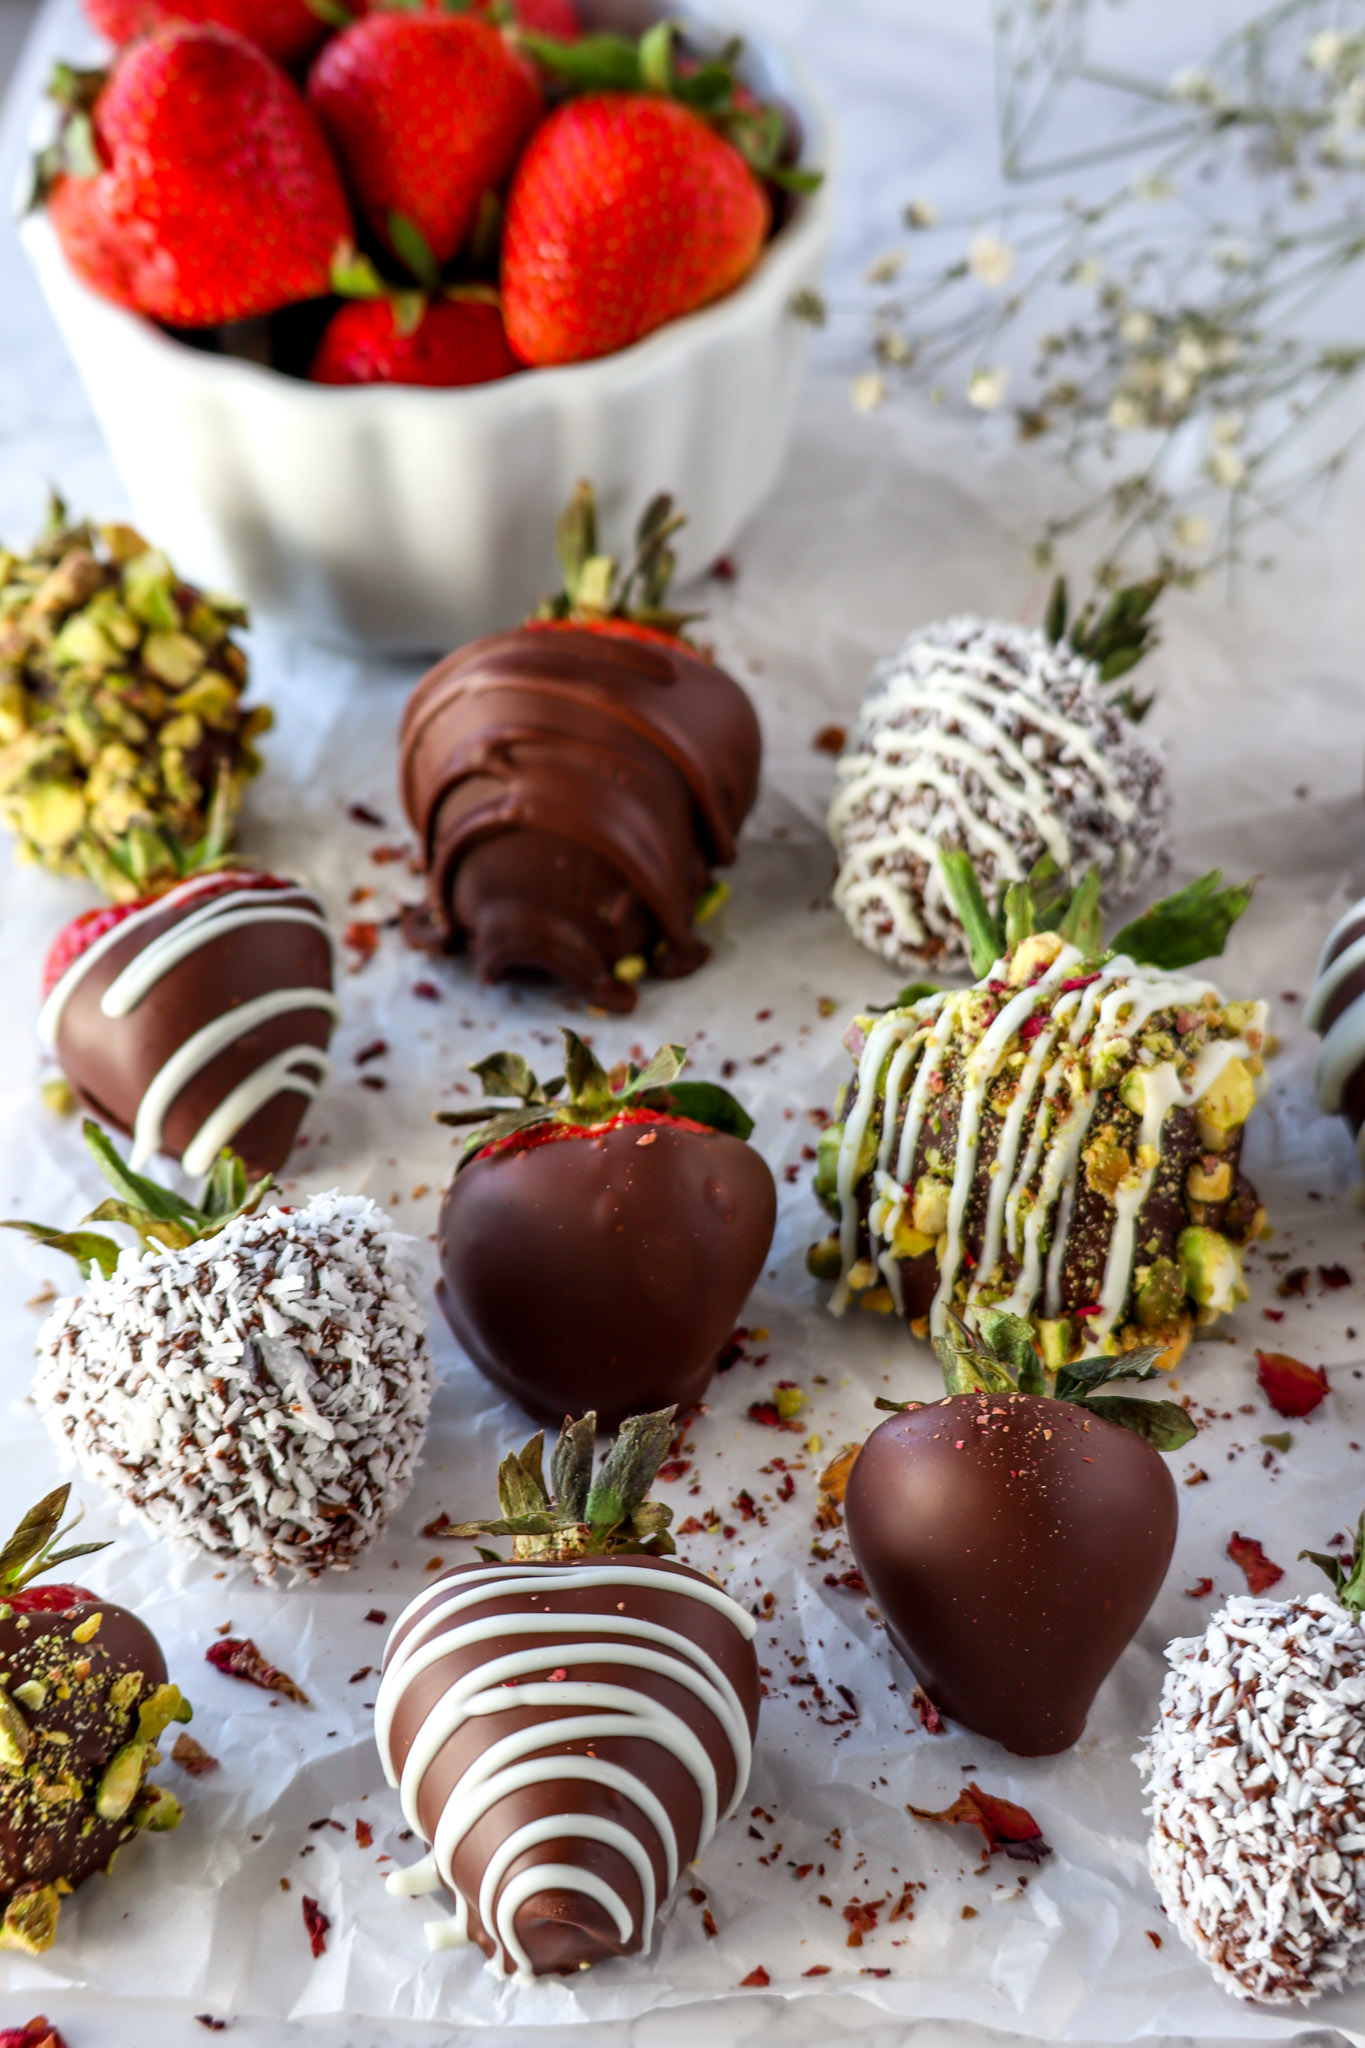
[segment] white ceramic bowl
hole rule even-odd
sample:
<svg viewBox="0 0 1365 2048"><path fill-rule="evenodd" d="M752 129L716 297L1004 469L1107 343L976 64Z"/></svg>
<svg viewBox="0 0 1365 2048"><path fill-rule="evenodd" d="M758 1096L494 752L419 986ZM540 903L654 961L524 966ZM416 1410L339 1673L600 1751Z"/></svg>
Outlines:
<svg viewBox="0 0 1365 2048"><path fill-rule="evenodd" d="M580 476L595 483L605 543L620 549L645 502L668 489L689 518L677 544L680 579L704 570L731 542L778 477L788 437L807 328L790 310L794 294L818 284L830 232L829 176L771 240L753 274L730 296L615 355L464 390L315 387L241 359L198 351L92 293L70 271L44 213L29 215L20 233L80 374L143 531L172 551L183 574L325 639L402 652L439 650L518 620L554 582L553 524ZM752 74L795 107L805 133L804 159L829 170L831 136L817 104L780 55L765 46L749 52Z"/></svg>

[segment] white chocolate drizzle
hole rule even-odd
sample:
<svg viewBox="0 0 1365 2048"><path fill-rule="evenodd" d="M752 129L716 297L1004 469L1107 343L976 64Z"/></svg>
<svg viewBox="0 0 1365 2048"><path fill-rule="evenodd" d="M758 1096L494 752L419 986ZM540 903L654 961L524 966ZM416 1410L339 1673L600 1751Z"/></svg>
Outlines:
<svg viewBox="0 0 1365 2048"><path fill-rule="evenodd" d="M876 670L845 752L827 822L841 862L833 896L858 937L903 966L937 940L960 953L961 931L939 883L935 859L942 843L962 844L987 866L992 882L1020 879L1039 850L1049 852L1064 869L1095 863L1125 889L1159 858L1166 806L1161 762L1104 697L1092 664L1036 631L961 617L928 627Z"/></svg>
<svg viewBox="0 0 1365 2048"><path fill-rule="evenodd" d="M419 1788L442 1749L469 1720L540 1707L561 1712L492 1741L464 1771L445 1802L427 1858L387 1880L390 1892L411 1896L445 1886L455 1899L454 1921L433 1943L445 1947L469 1939L469 1901L453 1877L453 1857L469 1831L496 1803L531 1786L584 1782L605 1789L631 1804L659 1845L670 1890L684 1855L666 1806L646 1782L608 1756L559 1754L565 1744L628 1737L653 1743L678 1760L697 1787L702 1819L694 1856L743 1799L752 1749L745 1710L723 1670L683 1631L626 1611L599 1613L555 1608L557 1592L616 1587L685 1595L725 1616L747 1642L756 1633L753 1619L722 1589L681 1569L662 1571L622 1558L603 1565L492 1566L454 1573L411 1603L395 1626L375 1708L375 1738L389 1783L398 1786L406 1819L417 1830ZM656 1906L655 1870L644 1838L619 1820L568 1810L517 1828L506 1836L482 1873L478 1899L478 1920L499 1947L489 1967L526 1981L533 1969L516 1931L516 1914L527 1898L549 1887L576 1891L594 1899L613 1919L623 1945L636 1938L647 1953ZM425 1715L398 1775L391 1752L394 1715L413 1682L455 1653L520 1636L529 1645L480 1662L450 1683ZM630 1905L602 1877L579 1866L537 1863L504 1882L512 1863L528 1848L574 1838L603 1842L618 1851L636 1874L642 1902L638 1929ZM723 1734L733 1760L733 1791L722 1816L716 1771L706 1746L681 1714L628 1683L631 1671L660 1675L690 1692ZM626 1683L574 1680L570 1667L620 1665ZM470 1612L511 1597L526 1604L511 1612ZM537 1646L538 1635L559 1639Z"/></svg>
<svg viewBox="0 0 1365 2048"><path fill-rule="evenodd" d="M1327 1027L1318 1055L1315 1072L1315 1094L1319 1106L1326 1115L1343 1111L1346 1086L1365 1060L1365 995L1357 995ZM1352 928L1365 922L1365 898L1345 913L1330 931L1321 952L1314 985L1304 1015L1308 1028L1320 1031L1328 1005L1347 980L1365 966L1365 933L1349 941L1333 958L1335 947ZM1365 1123L1356 1137L1359 1156L1365 1165Z"/></svg>
<svg viewBox="0 0 1365 2048"><path fill-rule="evenodd" d="M156 934L135 953L102 994L100 1013L113 1021L130 1016L170 971L204 947L231 933L271 924L291 924L317 932L333 947L329 923L309 890L293 885L275 890L245 887L219 891ZM322 1009L336 1022L341 1006L330 990L305 987L275 991L228 1009L185 1041L151 1080L135 1115L131 1164L140 1168L160 1149L166 1117L180 1093L206 1065L256 1026L277 1016ZM214 1108L183 1151L183 1164L189 1174L207 1173L219 1151L274 1097L284 1092L313 1097L331 1068L327 1054L320 1047L301 1042L270 1057L239 1081ZM193 878L120 920L82 952L56 983L40 1011L38 1030L43 1043L56 1047L64 1013L75 991L97 962L111 949L203 890L203 878Z"/></svg>
<svg viewBox="0 0 1365 2048"><path fill-rule="evenodd" d="M1066 1251L1088 1133L1105 1092L1093 1082L1093 1068L1109 1048L1131 1067L1133 1041L1154 1013L1223 1003L1217 989L1202 979L1178 978L1118 955L1088 974L1084 988L1064 987L1086 964L1076 948L1065 945L1038 980L1008 995L981 1038L968 1049L955 1080L958 1119L945 1229L938 1243L939 1280L929 1318L931 1335L942 1335L955 1298L975 1308L989 1287L1001 1306L1018 1315L1060 1314ZM842 1275L832 1308L843 1309L864 1223L872 1255L901 1307L899 1260L893 1241L896 1222L914 1200L913 1174L928 1090L955 1036L967 1001L980 991L962 991L879 1018L861 1052L855 1101L841 1137L836 1174ZM1142 1076L1143 1105L1134 1166L1116 1188L1101 1293L1086 1322L1089 1339L1103 1342L1121 1318L1132 1283L1137 1224L1156 1178L1164 1120L1175 1106L1191 1107L1214 1085L1231 1059L1250 1057L1255 1047L1242 1032L1216 1038L1183 1068L1171 1059L1132 1069ZM995 1136L980 1261L970 1285L961 1287L966 1213L978 1177L981 1122L993 1081L1041 1002L1048 1010L1014 1080L1012 1099ZM881 1116L872 1202L862 1218L858 1166L875 1113ZM888 1171L906 1075L917 1052L919 1060L900 1136L894 1179ZM1020 1268L1002 1300L996 1277L1006 1249ZM1252 1005L1248 1029L1259 1044L1265 1005ZM984 978L989 984L1008 976L1003 960ZM887 1049L899 1044L881 1081ZM1036 1100L1028 1144L1023 1135Z"/></svg>

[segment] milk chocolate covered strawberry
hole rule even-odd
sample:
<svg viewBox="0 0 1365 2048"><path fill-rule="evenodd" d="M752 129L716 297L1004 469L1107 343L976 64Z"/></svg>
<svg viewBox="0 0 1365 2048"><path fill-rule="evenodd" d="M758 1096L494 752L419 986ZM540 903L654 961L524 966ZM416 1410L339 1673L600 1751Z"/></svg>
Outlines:
<svg viewBox="0 0 1365 2048"><path fill-rule="evenodd" d="M527 972L568 983L601 1008L628 1012L645 973L672 979L695 971L709 954L693 927L717 903L713 871L735 859L737 835L757 793L761 740L754 709L740 685L685 637L686 617L666 603L673 562L670 541L682 521L665 496L655 500L641 517L635 558L623 573L598 546L592 492L583 484L559 527L566 589L520 628L482 638L446 657L416 686L401 731L401 791L426 871L426 906L406 919L409 938L433 949L468 952L484 981Z"/></svg>
<svg viewBox="0 0 1365 2048"><path fill-rule="evenodd" d="M61 1899L95 1871L108 1869L118 1848L141 1828L160 1832L178 1825L181 1809L172 1795L146 1783L148 1770L159 1761L155 1745L169 1722L190 1720L191 1707L168 1681L162 1651L138 1616L79 1585L38 1581L43 1573L106 1545L92 1542L58 1549L70 1488L62 1485L29 1510L0 1555L0 1946L40 1952L54 1939Z"/></svg>
<svg viewBox="0 0 1365 2048"><path fill-rule="evenodd" d="M948 1398L906 1407L876 1429L854 1463L845 1494L846 1525L858 1564L894 1640L939 1711L1022 1755L1054 1754L1078 1740L1099 1685L1141 1624L1165 1577L1177 1533L1177 1490L1159 1453L1190 1441L1195 1427L1175 1404L1101 1391L1112 1377L1149 1378L1156 1371L1157 1347L1083 1359L1045 1378L1028 1322L1002 1311L982 1310L973 1335L955 1314L938 1345Z"/></svg>
<svg viewBox="0 0 1365 2048"><path fill-rule="evenodd" d="M455 1567L415 1597L392 1631L375 1710L375 1739L390 1783L400 1789L407 1822L433 1848L417 1866L389 1877L389 1890L403 1895L447 1889L455 1899L455 1919L429 1929L436 1947L475 1941L500 1977L576 1972L612 1955L648 1953L656 1911L745 1793L761 1686L751 1616L712 1580L671 1556L670 1509L646 1497L672 1433L672 1409L628 1421L594 1477L595 1416L564 1424L545 1483L540 1435L499 1470L499 1517L451 1532L470 1538L512 1537L513 1558Z"/></svg>
<svg viewBox="0 0 1365 2048"><path fill-rule="evenodd" d="M632 1412L700 1400L771 1244L776 1206L774 1182L763 1157L746 1142L752 1122L726 1091L711 1083L680 1080L684 1048L664 1047L643 1071L630 1066L616 1087L582 1041L565 1029L565 1074L542 1086L517 1054L498 1054L474 1067L492 1095L513 1099L516 1107L445 1114L442 1121L477 1124L441 1208L441 1301L454 1332L477 1366L536 1413L549 1415L592 1406L608 1428Z"/></svg>

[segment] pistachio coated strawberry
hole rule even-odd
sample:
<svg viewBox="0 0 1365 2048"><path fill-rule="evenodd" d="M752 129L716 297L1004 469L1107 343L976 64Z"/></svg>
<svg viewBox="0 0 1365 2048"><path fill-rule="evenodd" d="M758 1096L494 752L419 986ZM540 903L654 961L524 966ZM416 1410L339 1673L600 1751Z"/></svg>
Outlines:
<svg viewBox="0 0 1365 2048"><path fill-rule="evenodd" d="M377 11L343 29L321 52L309 76L308 92L365 217L381 240L406 262L413 245L443 265L463 246L475 224L485 193L499 191L543 106L532 68L517 56L498 29L469 13Z"/></svg>
<svg viewBox="0 0 1365 2048"><path fill-rule="evenodd" d="M387 1881L398 1896L448 1890L455 1902L454 1921L428 1926L436 1947L476 1942L499 1977L575 1973L611 1956L649 1952L655 1914L718 1825L737 1810L747 1784L761 1690L752 1616L709 1578L673 1557L669 1507L646 1497L672 1436L673 1409L628 1420L594 1475L595 1415L564 1423L545 1480L541 1435L503 1460L498 1476L499 1515L452 1530L460 1538L512 1537L510 1561L482 1548L482 1564L458 1565L415 1595L392 1631L375 1708L375 1739L389 1783L400 1790L408 1826L432 1846L429 1855Z"/></svg>
<svg viewBox="0 0 1365 2048"><path fill-rule="evenodd" d="M1168 1569L1178 1524L1176 1487L1159 1453L1190 1441L1195 1427L1175 1404L1099 1391L1112 1379L1152 1377L1161 1347L1086 1359L1058 1371L1049 1389L1027 1321L1002 1311L981 1310L974 1335L955 1314L939 1346L948 1398L927 1404L910 1403L874 1431L853 1465L844 1499L848 1533L860 1569L896 1644L940 1712L1021 1755L1053 1754L1078 1741L1095 1694L1150 1609Z"/></svg>
<svg viewBox="0 0 1365 2048"><path fill-rule="evenodd" d="M171 22L121 51L108 75L59 69L52 91L69 115L59 141L40 163L39 178L54 230L73 269L90 287L116 302L172 326L192 328L239 321L328 293L333 263L351 238L351 217L340 179L316 118L289 77L254 43L219 25Z"/></svg>
<svg viewBox="0 0 1365 2048"><path fill-rule="evenodd" d="M146 1783L147 1771L159 1761L155 1745L168 1723L189 1721L192 1709L167 1678L161 1649L137 1615L77 1585L32 1583L39 1574L106 1546L97 1542L58 1549L70 1488L62 1485L29 1510L0 1555L0 1946L40 1952L54 1939L61 1898L95 1871L108 1868L118 1847L142 1827L158 1832L178 1825L181 1809L172 1795Z"/></svg>
<svg viewBox="0 0 1365 2048"><path fill-rule="evenodd" d="M540 1415L595 1408L605 1429L632 1413L669 1403L684 1407L700 1399L770 1246L777 1208L773 1178L762 1156L746 1142L752 1122L725 1091L711 1083L680 1081L684 1049L665 1046L643 1071L628 1067L616 1087L581 1040L565 1029L566 1075L542 1086L517 1054L497 1054L473 1068L493 1095L514 1100L516 1108L444 1114L442 1122L477 1123L443 1203L440 1224L442 1306L459 1341L484 1373Z"/></svg>

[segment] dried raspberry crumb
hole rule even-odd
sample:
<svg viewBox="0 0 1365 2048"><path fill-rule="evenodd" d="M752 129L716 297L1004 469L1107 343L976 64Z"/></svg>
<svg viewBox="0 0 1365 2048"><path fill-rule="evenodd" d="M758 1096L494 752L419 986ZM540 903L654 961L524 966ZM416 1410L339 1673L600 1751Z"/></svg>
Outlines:
<svg viewBox="0 0 1365 2048"><path fill-rule="evenodd" d="M1186 1597L1195 1598L1205 1598L1213 1591L1214 1585L1213 1579L1209 1577L1202 1577L1192 1585L1184 1589Z"/></svg>
<svg viewBox="0 0 1365 2048"><path fill-rule="evenodd" d="M812 745L815 750L835 757L842 752L847 738L847 728L841 725L833 723L820 727L813 736Z"/></svg>
<svg viewBox="0 0 1365 2048"><path fill-rule="evenodd" d="M441 992L438 986L430 980L419 980L412 985L411 993L415 998L428 1001L441 1001Z"/></svg>
<svg viewBox="0 0 1365 2048"><path fill-rule="evenodd" d="M858 1595L864 1595L867 1591L866 1583L860 1570L854 1567L841 1574L825 1574L823 1583L828 1587L848 1591Z"/></svg>
<svg viewBox="0 0 1365 2048"><path fill-rule="evenodd" d="M805 1978L817 1977L830 1974L831 1966L825 1965L813 1965L802 1973Z"/></svg>
<svg viewBox="0 0 1365 2048"><path fill-rule="evenodd" d="M384 829L386 820L371 807L357 800L347 805L347 815L354 822L376 829Z"/></svg>
<svg viewBox="0 0 1365 2048"><path fill-rule="evenodd" d="M345 945L357 955L355 966L364 965L374 954L378 948L380 927L375 921L355 920L347 924L344 931Z"/></svg>
<svg viewBox="0 0 1365 2048"><path fill-rule="evenodd" d="M1352 1277L1348 1269L1338 1263L1327 1265L1319 1265L1317 1269L1319 1279L1323 1286L1331 1291L1349 1287L1352 1283Z"/></svg>
<svg viewBox="0 0 1365 2048"><path fill-rule="evenodd" d="M373 1842L373 1833L371 1825L363 1819L357 1818L354 1825L355 1838L358 1848L367 1849L371 1847Z"/></svg>
<svg viewBox="0 0 1365 2048"><path fill-rule="evenodd" d="M386 1057L389 1051L388 1042L382 1038L375 1038L358 1050L354 1056L354 1063L358 1066L362 1066L376 1059Z"/></svg>
<svg viewBox="0 0 1365 2048"><path fill-rule="evenodd" d="M364 1621L377 1625L383 1625L387 1619L387 1615L385 1611L373 1608L364 1615Z"/></svg>
<svg viewBox="0 0 1365 2048"><path fill-rule="evenodd" d="M740 1983L740 1988L767 1988L771 1981L769 1974L765 1968L760 1965L750 1972Z"/></svg>

